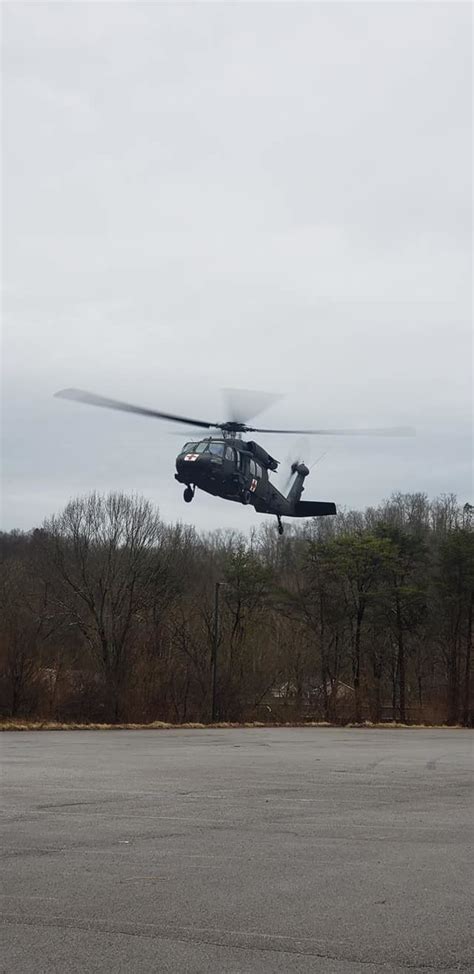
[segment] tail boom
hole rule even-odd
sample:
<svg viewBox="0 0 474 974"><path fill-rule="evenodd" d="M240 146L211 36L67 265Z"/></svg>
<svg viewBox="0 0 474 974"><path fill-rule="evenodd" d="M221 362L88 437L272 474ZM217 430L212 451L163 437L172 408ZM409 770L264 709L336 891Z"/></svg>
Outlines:
<svg viewBox="0 0 474 974"><path fill-rule="evenodd" d="M311 501L299 501L295 503L292 516L297 517L318 517L332 515L336 515L337 511L335 503L331 502Z"/></svg>
<svg viewBox="0 0 474 974"><path fill-rule="evenodd" d="M308 467L304 463L298 462L293 464L291 469L293 474L296 474L295 480L290 490L286 499L291 509L290 516L299 517L317 517L331 515L337 514L335 504L331 502L307 501L301 501L301 497L304 490L304 482L309 473Z"/></svg>

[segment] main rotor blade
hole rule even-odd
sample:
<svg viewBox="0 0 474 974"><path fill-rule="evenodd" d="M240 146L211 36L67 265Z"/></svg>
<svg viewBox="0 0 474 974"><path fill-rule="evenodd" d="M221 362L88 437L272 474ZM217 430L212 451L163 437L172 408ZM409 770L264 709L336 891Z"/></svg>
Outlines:
<svg viewBox="0 0 474 974"><path fill-rule="evenodd" d="M299 430L277 429L251 428L249 427L247 431L267 434L272 433L284 435L295 435L360 436L413 436L417 434L413 427L398 427L355 429L325 429Z"/></svg>
<svg viewBox="0 0 474 974"><path fill-rule="evenodd" d="M168 431L168 435L182 438L184 441L193 439L197 442L199 438L199 434L193 429L173 429ZM218 432L214 433L205 435L205 439L214 437L219 436Z"/></svg>
<svg viewBox="0 0 474 974"><path fill-rule="evenodd" d="M121 401L101 396L81 389L70 388L59 391L55 393L56 397L75 401L92 405L151 417L170 421L183 423L202 428L213 428L218 426L218 424L182 416L144 408Z"/></svg>
<svg viewBox="0 0 474 974"><path fill-rule="evenodd" d="M221 391L224 397L226 404L226 414L229 421L241 424L246 424L249 419L253 418L283 397L282 394L264 392L255 390L228 388L223 388Z"/></svg>

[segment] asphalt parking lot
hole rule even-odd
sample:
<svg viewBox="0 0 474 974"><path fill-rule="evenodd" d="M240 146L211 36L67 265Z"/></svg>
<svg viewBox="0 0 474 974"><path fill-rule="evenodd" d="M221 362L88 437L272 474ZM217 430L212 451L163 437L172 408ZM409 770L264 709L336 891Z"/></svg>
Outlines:
<svg viewBox="0 0 474 974"><path fill-rule="evenodd" d="M0 735L3 816L1 886L5 930L0 969L5 974L152 974L241 974L293 972L297 974L386 974L471 971L470 926L473 886L473 735L465 730L248 729L240 730L115 731L7 733Z"/></svg>

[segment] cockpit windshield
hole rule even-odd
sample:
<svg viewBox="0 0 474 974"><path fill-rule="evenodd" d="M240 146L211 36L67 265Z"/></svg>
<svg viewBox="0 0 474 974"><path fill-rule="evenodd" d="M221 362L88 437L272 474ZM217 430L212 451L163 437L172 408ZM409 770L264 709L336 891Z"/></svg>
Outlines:
<svg viewBox="0 0 474 974"><path fill-rule="evenodd" d="M214 442L209 443L209 452L214 455L224 457L224 452L225 446L223 442Z"/></svg>
<svg viewBox="0 0 474 974"><path fill-rule="evenodd" d="M182 448L181 453L197 453L199 454L208 452L215 456L224 457L225 443L222 441L205 440L197 443L187 442Z"/></svg>

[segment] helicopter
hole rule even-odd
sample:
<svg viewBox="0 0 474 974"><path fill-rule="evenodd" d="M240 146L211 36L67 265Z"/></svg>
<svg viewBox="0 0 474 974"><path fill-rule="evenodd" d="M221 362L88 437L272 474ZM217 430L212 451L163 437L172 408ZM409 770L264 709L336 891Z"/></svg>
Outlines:
<svg viewBox="0 0 474 974"><path fill-rule="evenodd" d="M276 515L279 535L283 534L282 517L300 518L328 516L337 514L335 502L303 501L304 483L311 470L300 460L292 462L286 495L280 491L270 479L270 473L277 471L279 462L253 439L247 439L248 434L367 436L399 436L412 435L414 431L408 427L397 427L362 429L314 429L298 430L259 428L247 425L238 409L234 409L234 418L224 422L213 422L150 409L75 388L67 388L54 393L56 397L96 406L184 424L200 430L217 431L187 439L176 457L175 480L184 486L183 498L187 504L193 500L197 488L214 496L246 505L252 505L257 513ZM252 415L266 407L261 405L252 409ZM268 400L279 397L261 394Z"/></svg>

